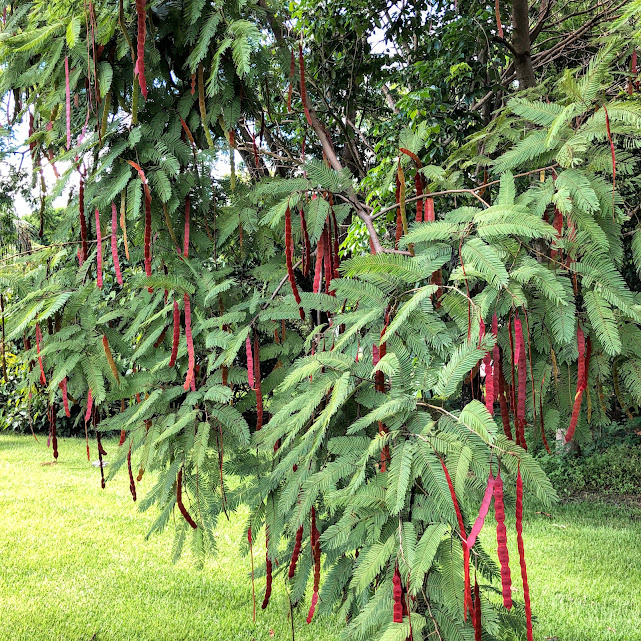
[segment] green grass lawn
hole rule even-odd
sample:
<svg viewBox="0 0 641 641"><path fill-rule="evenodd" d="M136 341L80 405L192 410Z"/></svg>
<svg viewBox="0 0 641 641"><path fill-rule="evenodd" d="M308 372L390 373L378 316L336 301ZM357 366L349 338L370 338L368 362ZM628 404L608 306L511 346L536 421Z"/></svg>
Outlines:
<svg viewBox="0 0 641 641"><path fill-rule="evenodd" d="M256 624L252 620L249 560L236 551L243 536L242 514L221 525L218 532L220 554L197 570L187 557L175 565L170 562L172 532L143 540L154 514L139 514L129 495L127 475L120 475L100 491L99 470L87 464L83 440L59 439L60 462L52 467L39 464L51 460L51 452L30 437L0 435L0 639L15 641L59 640L64 641L170 641L291 639L287 594L277 579L269 609L260 611L264 581L256 581L258 608ZM641 510L588 502L559 506L550 517L528 513L524 522L526 552L536 622L535 639L557 638L561 641L640 641L641 580ZM341 625L335 620L321 619L307 626L304 609L295 613L296 639L338 639ZM512 537L510 548L515 584L520 586L517 547ZM491 550L493 529L485 528L481 536ZM143 479L138 492L143 495L150 480ZM107 452L117 445L107 442Z"/></svg>

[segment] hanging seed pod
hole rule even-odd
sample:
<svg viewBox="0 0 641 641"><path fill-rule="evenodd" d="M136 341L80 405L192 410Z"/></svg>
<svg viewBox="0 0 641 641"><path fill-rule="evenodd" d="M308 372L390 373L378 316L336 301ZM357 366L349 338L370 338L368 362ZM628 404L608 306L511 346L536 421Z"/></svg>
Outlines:
<svg viewBox="0 0 641 641"><path fill-rule="evenodd" d="M516 521L517 543L519 552L521 573L523 585L526 620L527 641L533 641L532 619L529 589L524 551L522 520L523 514L523 484L519 464L517 473L516 492Z"/></svg>
<svg viewBox="0 0 641 641"><path fill-rule="evenodd" d="M303 240L303 276L308 277L310 269L311 257L311 246L308 234L304 210L300 206L299 214L300 216L301 232Z"/></svg>
<svg viewBox="0 0 641 641"><path fill-rule="evenodd" d="M81 173L79 181L79 216L81 235L81 253L79 256L80 267L86 261L88 254L87 232L84 208L84 181Z"/></svg>
<svg viewBox="0 0 641 641"><path fill-rule="evenodd" d="M293 263L292 259L293 247L291 223L291 212L288 204L285 215L285 234L286 256L287 274L293 294L297 304L300 305L301 301L297 286L293 269ZM305 320L305 314L303 309L299 306L299 313L301 320Z"/></svg>
<svg viewBox="0 0 641 641"><path fill-rule="evenodd" d="M46 378L44 370L43 360L40 354L41 351L42 335L38 321L36 320L35 327L36 343L36 347L38 358L39 365L40 369L40 385L46 385Z"/></svg>
<svg viewBox="0 0 641 641"><path fill-rule="evenodd" d="M128 472L129 476L130 484L130 491L132 498L134 502L137 500L135 483L132 470L131 459L131 446L130 446L127 457Z"/></svg>
<svg viewBox="0 0 641 641"><path fill-rule="evenodd" d="M320 292L321 280L323 273L323 260L325 253L325 234L322 234L318 240L318 244L316 248L316 264L314 267L314 284L312 290L316 295Z"/></svg>
<svg viewBox="0 0 641 641"><path fill-rule="evenodd" d="M473 547L482 528L492 500L495 480L490 472L484 496L480 507L479 514L476 519L467 538L467 546L469 550Z"/></svg>
<svg viewBox="0 0 641 641"><path fill-rule="evenodd" d="M504 605L507 609L511 609L512 605L511 588L511 579L509 563L509 556L507 544L507 534L504 521L505 515L503 497L503 482L500 475L500 467L495 480L494 486L495 516L497 524L497 533L498 555L500 566L502 587L503 601Z"/></svg>
<svg viewBox="0 0 641 641"><path fill-rule="evenodd" d="M173 367L176 361L177 353L179 344L180 336L180 313L178 304L176 300L174 300L173 305L173 334L172 349L169 363L169 367Z"/></svg>
<svg viewBox="0 0 641 641"><path fill-rule="evenodd" d="M475 577L474 592L474 612L473 617L475 637L475 641L482 641L482 617L480 596L480 592L478 583Z"/></svg>
<svg viewBox="0 0 641 641"><path fill-rule="evenodd" d="M126 204L125 195L126 191L124 188L121 193L120 214L120 226L123 232L123 240L125 251L125 255L128 261L129 259L129 252L127 236L126 223Z"/></svg>
<svg viewBox="0 0 641 641"><path fill-rule="evenodd" d="M116 380L117 384L119 384L119 376L117 368L111 352L108 340L105 334L103 334L102 340L104 352L113 375Z"/></svg>
<svg viewBox="0 0 641 641"><path fill-rule="evenodd" d="M403 619L403 608L402 599L403 593L399 568L397 563L396 565L393 577L393 597L394 601L393 612L393 622L398 623L402 623Z"/></svg>
<svg viewBox="0 0 641 641"><path fill-rule="evenodd" d="M204 77L203 64L200 63L197 70L198 76L198 85L199 107L201 119L201 123L204 130L206 140L209 148L213 150L214 144L209 127L209 123L206 108L204 84Z"/></svg>
<svg viewBox="0 0 641 641"><path fill-rule="evenodd" d="M147 96L147 88L145 76L144 50L146 35L146 0L136 0L137 20L138 35L137 42L137 59L134 72L138 77L141 93L146 100Z"/></svg>
<svg viewBox="0 0 641 641"><path fill-rule="evenodd" d="M256 395L257 422L256 427L256 431L259 431L263 425L263 400L261 386L260 359L259 352L259 344L258 335L255 333L254 340L254 379Z"/></svg>
<svg viewBox="0 0 641 641"><path fill-rule="evenodd" d="M498 322L496 313L494 313L492 320L492 335L494 336L495 342L492 353L492 394L493 396L491 406L488 410L493 417L494 412L494 402L500 394L500 349L498 343Z"/></svg>
<svg viewBox="0 0 641 641"><path fill-rule="evenodd" d="M185 293L184 298L185 324L185 333L188 355L188 369L184 387L186 391L190 389L194 390L195 388L194 372L195 362L195 357L191 326L191 315L189 294Z"/></svg>
<svg viewBox="0 0 641 641"><path fill-rule="evenodd" d="M67 388L67 377L64 377L59 384L59 388L61 389L63 402L64 411L66 416L70 418L70 413L68 401Z"/></svg>
<svg viewBox="0 0 641 641"><path fill-rule="evenodd" d="M295 543L288 573L288 578L291 579L294 577L297 563L302 545L303 530L303 526L301 525L296 532Z"/></svg>
<svg viewBox="0 0 641 641"><path fill-rule="evenodd" d="M57 413L55 404L52 404L50 409L51 435L53 454L54 459L58 458L57 438L56 425L56 415Z"/></svg>
<svg viewBox="0 0 641 641"><path fill-rule="evenodd" d="M182 498L182 484L183 468L181 467L178 473L177 479L177 483L176 496L177 504L181 513L190 526L194 529L196 529L197 525L187 510L183 503Z"/></svg>
<svg viewBox="0 0 641 641"><path fill-rule="evenodd" d="M152 275L151 263L152 259L151 252L151 203L152 199L146 177L143 170L136 162L130 160L126 160L138 173L144 189L145 199L145 221L144 244L144 254L145 272L148 277ZM150 287L149 292L154 291Z"/></svg>
<svg viewBox="0 0 641 641"><path fill-rule="evenodd" d="M252 351L251 339L247 336L245 345L246 349L247 368L248 376L248 382L250 389L254 389L255 382L254 379L254 367Z"/></svg>
<svg viewBox="0 0 641 641"><path fill-rule="evenodd" d="M457 518L460 534L462 540L464 571L464 620L467 620L468 613L472 608L470 591L471 587L470 581L469 562L470 559L466 533L463 519L458 502L453 484L447 468L442 458L439 459L443 469L450 493Z"/></svg>
<svg viewBox="0 0 641 641"><path fill-rule="evenodd" d="M524 435L525 417L525 410L527 386L526 359L525 347L521 321L518 315L514 322L517 356L516 356L518 368L518 388L517 411L517 428L520 432L520 446L527 450L527 446Z"/></svg>
<svg viewBox="0 0 641 641"><path fill-rule="evenodd" d="M570 424L565 437L565 442L569 443L573 436L578 422L584 389L583 385L586 381L585 354L585 342L583 332L579 325L577 328L577 340L579 357L578 358L578 366L577 387Z"/></svg>
<svg viewBox="0 0 641 641"><path fill-rule="evenodd" d="M329 226L329 218L325 225L324 232L325 240L324 238L325 252L324 258L325 274L325 293L329 295L331 294L330 289L330 284L333 277L333 252L331 236Z"/></svg>
<svg viewBox="0 0 641 641"><path fill-rule="evenodd" d="M117 210L115 205L112 201L112 222L111 245L112 260L113 260L117 283L123 286L123 280L121 272L117 249Z"/></svg>
<svg viewBox="0 0 641 641"><path fill-rule="evenodd" d="M273 575L272 574L273 568L271 559L269 558L269 554L270 553L266 552L266 586L264 598L261 608L263 610L267 608L271 596Z"/></svg>

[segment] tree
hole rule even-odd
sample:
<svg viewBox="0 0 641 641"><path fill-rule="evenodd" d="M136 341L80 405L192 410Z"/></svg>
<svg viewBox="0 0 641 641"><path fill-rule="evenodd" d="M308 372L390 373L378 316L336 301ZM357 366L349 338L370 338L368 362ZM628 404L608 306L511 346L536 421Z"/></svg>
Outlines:
<svg viewBox="0 0 641 641"><path fill-rule="evenodd" d="M274 574L288 581L293 603L312 598L308 618L337 608L347 620L348 638L422 638L436 632L441 639L494 638L512 628L532 635L528 591L512 594L502 543L499 568L474 537L494 496L499 540L504 536L502 487L516 486L518 526L523 482L529 496L549 506L556 494L529 450L543 448L560 426L569 440L589 438L590 426L641 397L639 303L620 274L625 205L618 192L632 186L641 126L631 32L637 18L636 3L607 3L574 10L548 2L531 26L526 8L515 1L506 35L491 6L416 3L410 11L359 2L321 8L302 2L291 15L282 5L191 1L88 4L61 0L20 4L8 12L2 40L0 90L13 97L14 119L34 116L29 139L36 169L48 159L60 176L51 199L78 175L79 185L46 247L1 263L0 282L16 300L6 312L7 338L22 344L21 358L33 364L29 382L49 401L52 433L70 403L83 405L78 421L99 438L105 430L121 430L121 444L109 474L127 465L132 489L146 471L157 471L157 482L141 506L160 508L153 530L163 529L177 506L184 518L176 524L176 553L189 539L199 555L214 549L212 530L219 515L244 502L252 508L248 528L251 551L266 550L266 608ZM379 54L370 43L379 32L392 50ZM598 43L590 36L607 20L612 33ZM465 46L437 49L438 35L453 43L464 34ZM527 587L524 551L519 539L522 579ZM632 246L637 267L641 257L636 235ZM221 162L229 162L229 176L219 177ZM265 547L255 536L264 525Z"/></svg>

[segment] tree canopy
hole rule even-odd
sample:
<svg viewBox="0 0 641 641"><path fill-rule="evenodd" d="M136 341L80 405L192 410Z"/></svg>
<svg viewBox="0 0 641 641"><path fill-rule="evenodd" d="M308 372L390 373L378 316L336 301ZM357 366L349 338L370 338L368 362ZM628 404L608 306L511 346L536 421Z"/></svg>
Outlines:
<svg viewBox="0 0 641 641"><path fill-rule="evenodd" d="M243 503L251 507L245 542L266 585L262 607L268 607L272 580L286 580L293 604L309 607L308 618L338 610L348 639L490 639L533 634L521 526L523 498L550 506L557 496L533 454L590 440L592 429L619 418L641 401L641 300L630 284L641 264L641 232L636 228L641 114L637 80L638 2L477 2L310 2L178 0L35 0L7 5L0 37L0 91L6 132L27 125L36 202L34 239L0 258L3 363L10 348L29 369L23 390L46 400L53 453L57 458L56 424L68 416L87 436L87 449L104 453L99 435L116 429L122 435L108 474L129 473L132 497L144 473L154 473L154 485L139 507L158 509L153 531L164 529L176 511L174 557L189 543L198 557L213 551L216 520ZM509 575L504 510L515 511L521 579ZM475 540L494 499L500 564ZM47 222L46 213L62 194L68 203Z"/></svg>

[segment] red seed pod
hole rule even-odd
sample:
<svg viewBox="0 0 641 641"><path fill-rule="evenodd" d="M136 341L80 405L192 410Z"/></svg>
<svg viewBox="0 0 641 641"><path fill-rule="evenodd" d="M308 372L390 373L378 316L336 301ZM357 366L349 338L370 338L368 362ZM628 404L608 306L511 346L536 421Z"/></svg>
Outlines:
<svg viewBox="0 0 641 641"><path fill-rule="evenodd" d="M326 250L324 263L325 267L325 293L329 295L330 293L330 284L333 277L333 249L330 231L329 228L329 219L324 230L325 240L324 242Z"/></svg>
<svg viewBox="0 0 641 641"><path fill-rule="evenodd" d="M464 592L464 619L467 620L468 611L471 611L470 577L469 570L469 549L467 545L467 538L463 519L450 475L443 459L439 459L443 469L450 493L457 518L462 543L464 562L465 594Z"/></svg>
<svg viewBox="0 0 641 641"><path fill-rule="evenodd" d="M254 389L255 384L254 377L254 367L252 351L251 339L247 336L245 345L246 349L247 368L248 376L248 383L250 388Z"/></svg>
<svg viewBox="0 0 641 641"><path fill-rule="evenodd" d="M313 562L314 560L314 572L313 593L311 605L306 620L308 624L311 623L315 610L316 605L318 600L318 596L320 584L320 565L321 559L320 538L320 534L316 526L316 518L315 509L312 505L311 514L310 540Z"/></svg>
<svg viewBox="0 0 641 641"><path fill-rule="evenodd" d="M486 386L485 397L485 405L488 412L493 413L494 396L492 366L492 359L489 350L484 357L483 362L485 373L485 382Z"/></svg>
<svg viewBox="0 0 641 641"><path fill-rule="evenodd" d="M503 497L503 482L500 475L500 467L495 480L494 487L495 515L497 526L497 533L498 555L500 564L502 588L503 600L504 605L507 609L511 609L512 605L511 588L511 579L509 563L509 556L507 544L507 534L504 521L505 515Z"/></svg>
<svg viewBox="0 0 641 641"><path fill-rule="evenodd" d="M517 416L516 400L515 393L516 387L515 368L515 364L517 361L517 355L515 352L515 346L513 332L513 323L511 319L508 322L508 331L510 344L511 358L511 385L509 389L509 398L512 412L515 417ZM518 418L515 422L515 433L517 445L520 445L520 433L518 427Z"/></svg>
<svg viewBox="0 0 641 641"><path fill-rule="evenodd" d="M299 211L300 217L301 231L303 239L303 274L306 278L309 275L311 259L311 247L306 223L305 214L302 206Z"/></svg>
<svg viewBox="0 0 641 641"><path fill-rule="evenodd" d="M180 336L180 313L178 303L174 299L173 306L173 338L171 355L169 363L169 367L173 367L176 361L177 353L179 344Z"/></svg>
<svg viewBox="0 0 641 641"><path fill-rule="evenodd" d="M146 36L146 0L136 0L137 20L138 35L137 42L137 59L134 72L138 74L141 93L146 100L147 96L147 88L145 76L144 53L144 48Z"/></svg>
<svg viewBox="0 0 641 641"><path fill-rule="evenodd" d="M87 232L84 208L84 181L81 174L79 181L79 218L82 244L81 245L82 250L79 258L80 266L86 261L88 254Z"/></svg>
<svg viewBox="0 0 641 641"><path fill-rule="evenodd" d="M520 430L521 447L527 450L527 446L524 435L524 427L526 422L525 415L525 410L527 386L526 359L526 353L521 321L517 316L515 323L515 330L518 349L518 392L517 415L517 424Z"/></svg>
<svg viewBox="0 0 641 641"><path fill-rule="evenodd" d="M291 223L291 212L288 204L286 211L285 218L285 233L286 255L286 261L288 277L295 300L300 306L301 300L296 283L293 268L292 255L293 251L293 247ZM299 313L301 320L305 320L305 314L301 306L299 308Z"/></svg>
<svg viewBox="0 0 641 641"><path fill-rule="evenodd" d="M67 55L65 58L65 95L66 117L66 147L67 151L70 150L71 144L71 114L70 91L69 64Z"/></svg>
<svg viewBox="0 0 641 641"><path fill-rule="evenodd" d="M263 400L261 386L260 359L259 352L259 344L258 335L255 333L254 342L254 379L256 395L257 418L256 431L259 431L263 425Z"/></svg>
<svg viewBox="0 0 641 641"><path fill-rule="evenodd" d="M194 376L195 358L191 327L191 320L190 301L189 294L185 293L184 296L185 324L185 332L188 355L188 369L186 379L184 385L184 389L187 390L195 386Z"/></svg>
<svg viewBox="0 0 641 641"><path fill-rule="evenodd" d="M68 403L67 386L67 379L65 376L59 384L59 388L61 389L63 402L64 411L66 416L70 418L70 412Z"/></svg>
<svg viewBox="0 0 641 641"><path fill-rule="evenodd" d="M157 349L163 342L166 336L167 328L168 327L164 327L161 333L158 338L153 345L154 349ZM165 294L167 295L168 294L167 290L165 290ZM167 299L165 299L165 304L167 303Z"/></svg>
<svg viewBox="0 0 641 641"><path fill-rule="evenodd" d="M475 641L482 641L482 617L480 596L480 592L478 583L475 578L474 591L474 613L473 617L474 623Z"/></svg>
<svg viewBox="0 0 641 641"><path fill-rule="evenodd" d="M136 493L136 488L132 469L131 460L131 446L130 446L127 457L127 461L128 469L130 484L130 492L132 496L133 501L135 502L137 498Z"/></svg>
<svg viewBox="0 0 641 641"><path fill-rule="evenodd" d="M480 507L479 514L476 519L467 538L467 543L468 549L471 549L474 545L477 538L482 528L492 500L495 480L490 472L484 496Z"/></svg>
<svg viewBox="0 0 641 641"><path fill-rule="evenodd" d="M575 397L571 421L565 437L565 442L569 443L573 436L578 422L584 389L583 384L587 384L587 380L585 362L585 343L583 331L578 325L577 332L577 337L578 351L579 355L578 360L577 391Z"/></svg>
<svg viewBox="0 0 641 641"><path fill-rule="evenodd" d="M434 198L428 197L425 202L425 208L423 216L423 221L431 222L435 221L435 215Z"/></svg>
<svg viewBox="0 0 641 641"><path fill-rule="evenodd" d="M393 577L393 596L394 600L393 613L393 622L398 623L402 623L403 619L403 612L402 597L403 593L402 589L400 572L397 563Z"/></svg>
<svg viewBox="0 0 641 641"><path fill-rule="evenodd" d="M494 412L494 403L499 395L500 379L500 349L498 343L498 322L496 313L494 313L492 320L492 333L495 339L495 343L492 354L493 359L492 378L492 383L493 401L491 409L489 411L492 416Z"/></svg>
<svg viewBox="0 0 641 641"><path fill-rule="evenodd" d="M339 236L340 232L335 213L333 207L333 205L330 194L330 203L332 203L330 209L333 225L334 234L333 239L333 278L339 278L339 266L340 262L339 253Z"/></svg>
<svg viewBox="0 0 641 641"><path fill-rule="evenodd" d="M123 445L126 439L127 434L125 430L123 429L121 429L120 437L119 442L119 447Z"/></svg>
<svg viewBox="0 0 641 641"><path fill-rule="evenodd" d="M187 510L183 503L182 498L182 484L183 468L181 467L178 473L177 480L177 488L176 490L177 504L181 513L185 519L193 529L197 529L197 525Z"/></svg>
<svg viewBox="0 0 641 641"><path fill-rule="evenodd" d="M191 95L194 95L196 86L196 73L192 73L190 79L190 87Z"/></svg>
<svg viewBox="0 0 641 641"><path fill-rule="evenodd" d="M43 364L43 360L40 354L41 350L42 335L39 324L36 319L35 327L36 343L36 347L38 358L40 370L40 382L42 386L46 385L46 378Z"/></svg>
<svg viewBox="0 0 641 641"><path fill-rule="evenodd" d="M56 415L57 413L55 404L52 404L50 410L51 434L53 453L54 460L58 458L57 440L56 423Z"/></svg>
<svg viewBox="0 0 641 641"><path fill-rule="evenodd" d="M324 234L321 234L318 242L313 285L313 293L319 293L320 291L322 275L322 267L324 256L325 251Z"/></svg>
<svg viewBox="0 0 641 641"><path fill-rule="evenodd" d="M185 222L184 231L183 254L184 257L188 257L189 242L190 224L190 198L188 194L185 203Z"/></svg>
<svg viewBox="0 0 641 641"><path fill-rule="evenodd" d="M264 598L261 609L266 609L269 603L270 598L272 589L272 562L269 556L267 551L266 554L266 586Z"/></svg>
<svg viewBox="0 0 641 641"><path fill-rule="evenodd" d="M553 226L557 233L557 237L560 238L562 234L563 226L563 216L561 212L555 207L555 212L553 220ZM551 249L550 254L551 258L555 259L559 253L559 251L555 249Z"/></svg>
<svg viewBox="0 0 641 641"><path fill-rule="evenodd" d="M526 620L527 641L533 641L532 621L529 589L524 551L524 546L522 533L523 501L523 485L519 464L517 473L516 492L516 521L517 543L519 552L521 573L523 585Z"/></svg>
<svg viewBox="0 0 641 641"><path fill-rule="evenodd" d="M302 46L303 45L299 44L299 57L300 79L300 88L301 98L305 114L307 121L312 128L313 126L309 110L307 93L306 89L305 74L305 69L303 55Z"/></svg>
<svg viewBox="0 0 641 641"><path fill-rule="evenodd" d="M101 488L105 490L104 464L102 456L106 455L106 452L102 446L100 433L97 429L97 425L99 421L99 416L96 408L94 408L92 419L93 424L96 436L97 446L98 452L99 464L101 476Z"/></svg>
<svg viewBox="0 0 641 641"><path fill-rule="evenodd" d="M318 600L318 596L319 598L318 592L314 592L312 597L311 604L306 620L307 624L311 623L315 610Z"/></svg>
<svg viewBox="0 0 641 641"><path fill-rule="evenodd" d="M144 256L145 272L147 276L152 276L152 267L151 263L152 259L151 252L151 195L147 186L145 184L145 222L144 245ZM148 291L152 291L150 287Z"/></svg>
<svg viewBox="0 0 641 641"><path fill-rule="evenodd" d="M294 577L295 572L297 563L302 545L303 530L303 526L301 525L296 532L295 543L288 573L288 578L291 579Z"/></svg>
<svg viewBox="0 0 641 641"><path fill-rule="evenodd" d="M123 280L121 272L117 249L117 210L115 205L112 201L112 217L111 250L117 282L121 285L123 285Z"/></svg>

